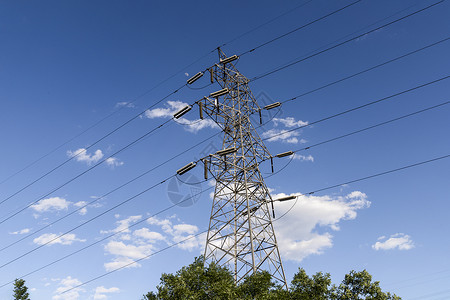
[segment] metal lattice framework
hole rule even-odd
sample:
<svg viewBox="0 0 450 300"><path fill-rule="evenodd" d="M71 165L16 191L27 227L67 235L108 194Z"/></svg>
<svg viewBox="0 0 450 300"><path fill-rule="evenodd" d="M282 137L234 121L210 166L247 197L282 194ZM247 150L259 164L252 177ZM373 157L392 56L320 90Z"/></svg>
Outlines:
<svg viewBox="0 0 450 300"><path fill-rule="evenodd" d="M221 62L210 69L211 77L211 82L216 81L223 89L220 96L214 97L214 93L199 102L201 109L220 126L224 133L222 150L203 159L205 170L210 172L216 180L216 184L204 254L206 263L214 262L222 266L227 266L234 274L236 284L252 273L263 270L267 271L280 283L286 287L286 281L273 226L269 204L273 203L270 195L259 168L259 163L272 157L250 121L250 116L261 111L248 85L249 80L238 71L232 62L222 63L227 58L222 51L218 49Z"/></svg>

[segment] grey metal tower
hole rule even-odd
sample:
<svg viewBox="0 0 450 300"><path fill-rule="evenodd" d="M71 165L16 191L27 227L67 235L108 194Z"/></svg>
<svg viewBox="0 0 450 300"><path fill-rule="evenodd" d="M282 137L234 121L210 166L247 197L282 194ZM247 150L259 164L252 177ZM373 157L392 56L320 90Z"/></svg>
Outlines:
<svg viewBox="0 0 450 300"><path fill-rule="evenodd" d="M198 102L201 116L205 113L217 123L224 132L222 150L216 152L203 159L205 166L205 177L208 170L216 181L214 196L204 256L206 263L214 262L220 265L229 267L234 273L236 284L252 273L263 270L267 271L278 281L283 285L287 286L284 272L272 222L271 210L273 206L272 200L259 168L259 164L263 161L271 159L271 155L260 138L250 120L251 115L260 116L260 108L248 85L249 80L236 69L233 63L239 57L235 56L227 57L222 51L218 48L220 61L209 70L211 75L211 82L216 82L223 88Z"/></svg>

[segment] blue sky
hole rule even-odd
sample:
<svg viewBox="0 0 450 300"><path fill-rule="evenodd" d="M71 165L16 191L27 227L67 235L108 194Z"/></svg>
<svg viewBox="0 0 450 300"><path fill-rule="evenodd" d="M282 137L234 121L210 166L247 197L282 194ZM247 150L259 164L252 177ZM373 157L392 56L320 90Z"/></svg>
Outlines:
<svg viewBox="0 0 450 300"><path fill-rule="evenodd" d="M227 55L239 54L352 2L313 0L300 7L301 1L158 2L142 1L36 1L0 2L0 98L3 108L0 112L1 140L0 196L2 201L76 153L80 155L0 205L1 221L32 202L36 203L0 225L1 249L17 241L90 202L85 208L2 251L0 266L8 262L173 175L178 168L221 146L220 135L188 151L184 150L219 132L212 122L197 122L199 112L194 108L179 124L171 122L131 147L113 156L117 151L163 122L184 103L191 103L218 89L204 77L191 88L184 88L86 151L92 143L180 87L192 75L214 64L219 59L213 49L220 45ZM294 194L299 196L297 203L285 217L276 220L274 224L288 281L301 266L310 274L329 271L337 284L348 271L367 269L385 290L394 292L406 299L444 299L449 296L448 283L450 278L448 201L450 160L446 159L387 175L307 195L311 191L422 161L449 154L449 104L404 119L297 153L294 159L275 160L275 170L284 169L271 177L269 165L260 166L274 197ZM172 272L189 263L204 250L202 235L64 294L60 292L162 249L207 229L211 204L211 182L191 185L169 180L57 240L3 267L0 273L0 286L114 233L114 237L102 241L58 263L26 277L32 299L137 299L158 284L161 273ZM444 2L428 10L251 83L251 88L261 105L288 99L449 37L450 3ZM375 100L448 76L450 45L447 41L287 103L277 110L264 113L265 124L257 130L262 137L267 137ZM241 57L236 66L249 79L434 3L430 1L371 1L367 0ZM298 149L448 101L449 78L379 103L266 141L266 145L272 154ZM178 157L117 191L99 199L104 194L180 153ZM153 217L181 197L198 193L205 191L189 205L175 207ZM102 160L107 161L55 192L51 191ZM202 179L202 168L196 168L181 180L194 183ZM293 202L276 204L277 218L291 208ZM0 288L0 299L11 297L12 284ZM44 158L11 178L15 173L46 154ZM95 127L79 134L103 118Z"/></svg>

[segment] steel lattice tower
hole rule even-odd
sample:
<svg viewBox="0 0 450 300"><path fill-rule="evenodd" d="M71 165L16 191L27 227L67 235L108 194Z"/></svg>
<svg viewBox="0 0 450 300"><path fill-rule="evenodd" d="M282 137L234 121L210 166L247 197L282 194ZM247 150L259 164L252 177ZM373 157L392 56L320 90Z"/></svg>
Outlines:
<svg viewBox="0 0 450 300"><path fill-rule="evenodd" d="M227 266L234 274L236 284L252 273L264 270L269 272L278 282L287 287L285 276L272 222L272 218L269 204L273 204L272 200L259 168L259 164L263 161L271 159L271 155L260 138L250 120L250 115L259 116L261 110L248 85L249 80L238 71L232 62L234 57L228 57L218 48L220 61L209 70L211 74L211 82L215 81L223 88L198 102L201 114L205 113L217 123L224 132L222 150L203 159L205 166L205 177L208 170L216 180L214 196L204 255L206 263L214 262L222 266Z"/></svg>

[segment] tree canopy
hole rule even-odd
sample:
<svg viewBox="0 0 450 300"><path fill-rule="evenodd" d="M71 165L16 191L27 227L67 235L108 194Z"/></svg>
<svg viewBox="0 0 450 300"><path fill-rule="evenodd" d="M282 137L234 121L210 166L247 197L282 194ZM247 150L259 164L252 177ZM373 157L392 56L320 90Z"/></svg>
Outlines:
<svg viewBox="0 0 450 300"><path fill-rule="evenodd" d="M195 259L193 263L188 266L183 267L174 274L163 273L160 280L160 284L156 287L156 292L150 292L143 296L143 300L167 300L190 299L194 300L213 299L228 299L251 300L255 299L270 300L280 299L309 300L401 300L401 298L391 293L382 291L378 281L373 281L371 275L365 270L360 272L350 271L339 285L332 284L330 273L319 272L309 277L302 267L293 277L292 281L287 289L273 281L270 274L264 271L253 274L247 277L237 286L234 282L232 273L226 268L213 264L205 266L203 256Z"/></svg>
<svg viewBox="0 0 450 300"><path fill-rule="evenodd" d="M14 284L14 292L13 299L16 300L30 300L29 296L28 289L25 285L25 280L21 279L15 279Z"/></svg>

